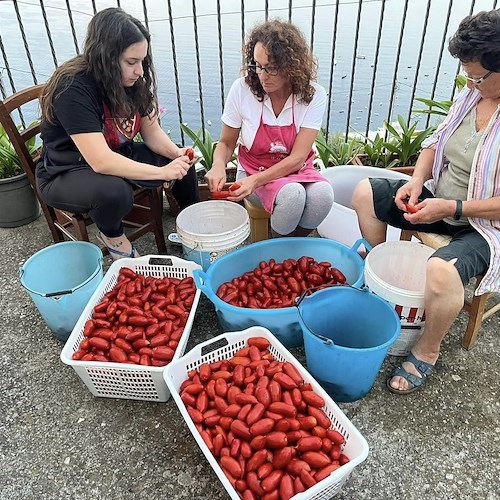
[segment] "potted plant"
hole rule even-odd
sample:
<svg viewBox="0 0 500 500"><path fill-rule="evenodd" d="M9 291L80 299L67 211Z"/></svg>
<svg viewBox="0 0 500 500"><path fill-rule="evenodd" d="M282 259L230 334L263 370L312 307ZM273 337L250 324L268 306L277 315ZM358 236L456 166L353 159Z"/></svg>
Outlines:
<svg viewBox="0 0 500 500"><path fill-rule="evenodd" d="M40 208L34 192L24 171L19 158L2 125L0 123L0 227L17 227L33 221L40 215ZM33 155L37 153L37 147L35 143L36 138L34 137L26 143L29 152Z"/></svg>
<svg viewBox="0 0 500 500"><path fill-rule="evenodd" d="M342 165L352 164L363 143L356 137L347 137L341 132L330 135L327 140L324 129L320 129L315 140L316 158L317 163L321 164L326 168Z"/></svg>
<svg viewBox="0 0 500 500"><path fill-rule="evenodd" d="M383 137L377 132L373 139L367 137L367 141L362 148L362 154L359 154L357 158L361 160L361 165L369 165L384 168L390 168L394 167L398 164L398 160L393 158L393 154L387 149Z"/></svg>
<svg viewBox="0 0 500 500"><path fill-rule="evenodd" d="M417 130L418 122L414 122L411 126L402 116L398 114L397 124L392 124L384 120L384 127L388 136L388 140L384 140L378 133L373 140L369 140L365 146L363 155L357 155L355 162L361 165L370 165L388 168L410 175L413 173L415 163L422 148L422 142L433 133L434 127L428 127L422 131ZM371 163L375 158L376 164Z"/></svg>

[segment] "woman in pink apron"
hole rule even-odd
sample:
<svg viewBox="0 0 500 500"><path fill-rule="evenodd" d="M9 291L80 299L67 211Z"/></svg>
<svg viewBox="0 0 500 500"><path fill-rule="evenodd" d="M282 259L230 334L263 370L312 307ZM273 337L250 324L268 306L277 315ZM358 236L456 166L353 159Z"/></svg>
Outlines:
<svg viewBox="0 0 500 500"><path fill-rule="evenodd" d="M313 166L314 153L312 149L317 133L320 128L326 105L326 91L313 81L316 71L316 64L303 34L292 24L275 20L263 23L252 30L244 50L247 75L233 83L227 98L222 118L223 126L221 137L215 151L213 166L206 176L211 191L221 190L226 180L226 166L238 142L238 187L228 199L238 201L247 198L271 213L271 227L274 235L306 236L322 222L329 212L333 202L333 192L329 183Z"/></svg>

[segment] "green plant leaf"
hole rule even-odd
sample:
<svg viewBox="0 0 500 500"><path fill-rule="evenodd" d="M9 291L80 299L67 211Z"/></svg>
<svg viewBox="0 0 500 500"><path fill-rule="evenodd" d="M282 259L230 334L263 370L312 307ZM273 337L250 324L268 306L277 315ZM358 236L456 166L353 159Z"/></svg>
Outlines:
<svg viewBox="0 0 500 500"><path fill-rule="evenodd" d="M331 158L334 154L333 150L330 147L327 142L323 128L319 131L315 140L315 144L317 153L317 155L320 159L325 167L328 167Z"/></svg>
<svg viewBox="0 0 500 500"><path fill-rule="evenodd" d="M203 130L201 127L196 133L185 124L181 124L181 129L190 137L193 142L194 146L200 151L201 157L198 161L203 165L206 171L210 170L213 164L213 155L216 143L214 143L208 130L205 129L205 138L203 141Z"/></svg>

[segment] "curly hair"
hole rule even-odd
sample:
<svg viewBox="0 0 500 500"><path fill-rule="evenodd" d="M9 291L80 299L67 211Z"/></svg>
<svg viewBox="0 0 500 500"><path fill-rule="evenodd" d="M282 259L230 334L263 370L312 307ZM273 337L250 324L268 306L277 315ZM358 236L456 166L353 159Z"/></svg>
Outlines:
<svg viewBox="0 0 500 500"><path fill-rule="evenodd" d="M457 58L463 63L478 62L487 70L495 72L500 72L500 9L488 11L482 11L474 15L468 16L462 20L457 31L449 41L449 51L452 56Z"/></svg>
<svg viewBox="0 0 500 500"><path fill-rule="evenodd" d="M275 20L270 20L254 27L250 33L243 49L244 59L244 65L243 69L246 73L245 80L253 93L261 102L264 98L265 92L256 73L248 70L248 66L254 63L253 56L255 45L260 42L264 46L271 64L277 67L281 74L288 79L291 85L293 94L298 95L301 102L310 103L314 94L314 88L310 83L316 79L317 62L311 52L304 36L300 30L290 22Z"/></svg>
<svg viewBox="0 0 500 500"><path fill-rule="evenodd" d="M132 117L138 111L142 116L152 112L158 113L158 107L156 95L157 89L156 78L152 58L150 42L150 34L141 22L124 11L120 8L107 8L95 14L88 25L83 54L77 56L64 63L57 69L46 84L41 100L42 119L53 122L53 101L55 96L63 92L70 86L76 74L82 72L92 75L96 80L101 97L110 107L112 113L121 117ZM147 54L143 62L143 76L131 87L124 87L122 83L122 74L120 64L120 56L128 47L144 40L148 42Z"/></svg>

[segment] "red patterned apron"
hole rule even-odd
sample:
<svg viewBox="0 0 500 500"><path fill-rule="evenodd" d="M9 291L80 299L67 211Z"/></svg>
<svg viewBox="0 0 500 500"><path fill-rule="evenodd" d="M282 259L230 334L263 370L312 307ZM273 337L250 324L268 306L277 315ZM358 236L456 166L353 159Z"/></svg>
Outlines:
<svg viewBox="0 0 500 500"><path fill-rule="evenodd" d="M140 130L141 126L141 117L138 112L132 119L124 118L116 118L111 116L110 110L107 104L103 102L105 119L104 121L103 132L105 139L109 146L113 151L117 151L123 145L131 142Z"/></svg>
<svg viewBox="0 0 500 500"><path fill-rule="evenodd" d="M250 150L241 144L238 150L238 160L247 174L251 175L272 167L290 154L297 136L294 113L294 104L292 101L292 124L284 126L264 124L263 120L264 102L262 107L260 123ZM300 171L274 180L256 189L255 193L260 199L265 210L272 214L276 195L284 185L294 182L305 183L323 181L327 181L313 166L314 153L312 149Z"/></svg>

